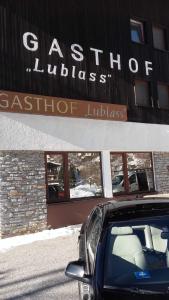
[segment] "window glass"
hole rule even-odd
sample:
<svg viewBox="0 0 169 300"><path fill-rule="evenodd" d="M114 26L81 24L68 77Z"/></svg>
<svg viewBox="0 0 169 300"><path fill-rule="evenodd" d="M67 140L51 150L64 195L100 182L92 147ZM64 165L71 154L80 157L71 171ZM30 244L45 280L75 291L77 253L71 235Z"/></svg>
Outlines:
<svg viewBox="0 0 169 300"><path fill-rule="evenodd" d="M144 153L127 153L127 159L128 169L131 170L142 169L151 168L152 166L151 155L150 153L146 153L142 152Z"/></svg>
<svg viewBox="0 0 169 300"><path fill-rule="evenodd" d="M169 108L169 87L166 85L162 84L158 84L158 99L159 107L162 108Z"/></svg>
<svg viewBox="0 0 169 300"><path fill-rule="evenodd" d="M93 226L90 233L88 240L88 244L94 257L96 252L96 249L100 235L101 231L101 221L98 217L93 224Z"/></svg>
<svg viewBox="0 0 169 300"><path fill-rule="evenodd" d="M157 27L153 27L153 40L154 46L156 49L165 50L166 50L165 34L165 30L161 28Z"/></svg>
<svg viewBox="0 0 169 300"><path fill-rule="evenodd" d="M131 39L133 42L140 43L144 43L144 26L142 22L139 22L134 20L130 20L131 37Z"/></svg>
<svg viewBox="0 0 169 300"><path fill-rule="evenodd" d="M89 253L92 260L92 261L94 260L97 248L97 246L100 236L102 228L102 222L101 224L102 219L101 212L97 209L96 209L93 214L91 218L90 222L88 226L87 233L87 244L89 248L90 253Z"/></svg>
<svg viewBox="0 0 169 300"><path fill-rule="evenodd" d="M150 153L127 153L127 167L128 171L129 187L129 191L131 192L140 191L150 191L154 189L153 181L152 162Z"/></svg>
<svg viewBox="0 0 169 300"><path fill-rule="evenodd" d="M88 197L101 196L103 192L102 190L101 169L100 153L91 152L89 153L69 153L68 155L69 173L69 182L70 194L70 198L81 198Z"/></svg>
<svg viewBox="0 0 169 300"><path fill-rule="evenodd" d="M136 175L137 174L132 174L129 178L129 183L131 184L135 184L137 182Z"/></svg>
<svg viewBox="0 0 169 300"><path fill-rule="evenodd" d="M148 192L154 191L154 184L153 169L152 164L151 153L121 153L117 154L112 152L110 156L111 161L112 183L112 188L113 194L120 193Z"/></svg>
<svg viewBox="0 0 169 300"><path fill-rule="evenodd" d="M63 162L63 156L60 154L55 154L57 155L50 154L52 155L47 155L47 187L48 199L48 203L52 203L60 201L64 199L65 188L64 187L64 181Z"/></svg>
<svg viewBox="0 0 169 300"><path fill-rule="evenodd" d="M123 162L122 155L120 154L115 154L111 153L110 160L111 158L111 164L112 182L112 187L113 193L117 193L124 192L125 190L124 183L124 179Z"/></svg>
<svg viewBox="0 0 169 300"><path fill-rule="evenodd" d="M149 86L148 82L144 81L135 81L135 88L134 86L135 92L135 101L136 105L145 106L149 106L150 101L150 97Z"/></svg>
<svg viewBox="0 0 169 300"><path fill-rule="evenodd" d="M127 221L115 222L110 225L107 236L105 252L104 277L104 285L120 288L132 286L136 290L137 288L148 292L159 291L164 292L168 290L169 258L169 251L168 247L169 233L169 222L168 215L163 217L163 215L156 217L147 217L134 219L134 217L137 213L134 209L130 211L130 218L133 220ZM120 213L118 217L120 219Z"/></svg>

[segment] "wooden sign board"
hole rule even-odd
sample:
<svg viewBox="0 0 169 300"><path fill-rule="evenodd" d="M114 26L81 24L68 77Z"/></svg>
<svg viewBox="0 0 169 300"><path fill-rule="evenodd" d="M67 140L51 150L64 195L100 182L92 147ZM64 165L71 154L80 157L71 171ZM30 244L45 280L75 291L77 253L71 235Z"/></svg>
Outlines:
<svg viewBox="0 0 169 300"><path fill-rule="evenodd" d="M100 120L119 121L127 121L127 106L123 105L110 104L94 102L90 101L85 101L63 98L45 96L30 94L7 91L0 90L0 111L3 112L21 113L28 114L33 114L53 116L71 117L82 118L96 119Z"/></svg>

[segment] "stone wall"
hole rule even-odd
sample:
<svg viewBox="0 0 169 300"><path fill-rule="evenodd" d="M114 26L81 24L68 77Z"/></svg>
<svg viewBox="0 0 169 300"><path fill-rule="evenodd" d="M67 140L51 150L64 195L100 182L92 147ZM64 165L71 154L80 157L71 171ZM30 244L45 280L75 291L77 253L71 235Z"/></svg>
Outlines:
<svg viewBox="0 0 169 300"><path fill-rule="evenodd" d="M45 163L44 152L40 151L21 151L0 151L0 238L39 231L47 228L47 215L46 196L45 173ZM154 152L153 154L155 181L156 191L159 193L169 193L169 152Z"/></svg>
<svg viewBox="0 0 169 300"><path fill-rule="evenodd" d="M46 228L47 224L46 192L45 179L45 165L44 154L43 152L27 151L0 151L0 223L1 238L5 237L27 233L40 231Z"/></svg>
<svg viewBox="0 0 169 300"><path fill-rule="evenodd" d="M160 193L169 193L169 153L167 152L155 152L154 154L153 152L154 164L155 179L156 187L156 191Z"/></svg>

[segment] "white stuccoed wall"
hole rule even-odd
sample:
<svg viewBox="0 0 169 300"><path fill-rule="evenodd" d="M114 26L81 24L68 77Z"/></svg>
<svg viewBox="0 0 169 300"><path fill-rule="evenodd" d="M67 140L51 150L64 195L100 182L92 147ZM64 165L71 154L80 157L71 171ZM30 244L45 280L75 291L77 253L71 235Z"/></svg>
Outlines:
<svg viewBox="0 0 169 300"><path fill-rule="evenodd" d="M103 181L104 195L105 198L111 198L113 197L112 186L111 170L110 159L110 151L102 151L102 160L101 158L102 164L102 177Z"/></svg>
<svg viewBox="0 0 169 300"><path fill-rule="evenodd" d="M81 150L92 151L104 151L102 150L119 151L169 151L169 126L165 125L157 125L126 122L104 121L81 119L44 116L20 114L8 113L0 113L0 150L30 150L53 151L77 151Z"/></svg>

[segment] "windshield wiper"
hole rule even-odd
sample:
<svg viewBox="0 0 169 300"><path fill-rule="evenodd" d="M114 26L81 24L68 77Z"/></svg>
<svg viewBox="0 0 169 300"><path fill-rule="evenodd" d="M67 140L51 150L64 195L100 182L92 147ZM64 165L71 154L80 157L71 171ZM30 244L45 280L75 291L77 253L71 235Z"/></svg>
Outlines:
<svg viewBox="0 0 169 300"><path fill-rule="evenodd" d="M109 286L104 286L104 289L113 291L126 292L127 292L135 294L144 294L155 295L160 294L164 295L165 294L169 294L169 290L165 291L160 291L144 289L135 287L125 287Z"/></svg>

